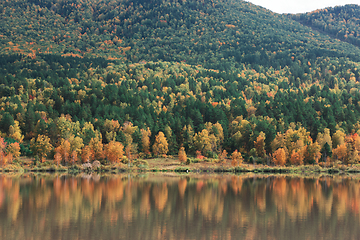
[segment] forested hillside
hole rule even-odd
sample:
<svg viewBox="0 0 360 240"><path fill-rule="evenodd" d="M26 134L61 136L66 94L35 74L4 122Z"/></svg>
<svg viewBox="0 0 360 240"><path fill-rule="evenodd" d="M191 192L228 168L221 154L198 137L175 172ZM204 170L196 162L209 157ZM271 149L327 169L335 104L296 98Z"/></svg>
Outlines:
<svg viewBox="0 0 360 240"><path fill-rule="evenodd" d="M324 9L320 9L306 14L302 14L292 15L293 19L305 25L320 31L330 36L338 39L352 44L358 47L360 46L360 5L351 4L353 5L340 6L332 7Z"/></svg>
<svg viewBox="0 0 360 240"><path fill-rule="evenodd" d="M280 15L243 1L209 0L168 1L72 0L1 1L0 12L0 97L1 113L0 130L6 142L0 141L3 151L2 163L20 154L15 150L21 148L21 154L54 159L58 162L118 161L124 153L128 156L149 157L153 155L177 154L182 145L186 153L215 157L238 151L245 160L264 162L271 158L275 164L299 164L330 160L353 164L359 162L360 138L357 133L360 129L360 106L359 77L360 49L304 26L285 15Z"/></svg>

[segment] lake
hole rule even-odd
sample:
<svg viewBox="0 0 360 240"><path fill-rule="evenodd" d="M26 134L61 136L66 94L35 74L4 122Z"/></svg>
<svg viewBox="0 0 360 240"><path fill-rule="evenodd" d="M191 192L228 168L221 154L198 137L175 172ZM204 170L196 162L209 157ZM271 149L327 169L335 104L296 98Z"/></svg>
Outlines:
<svg viewBox="0 0 360 240"><path fill-rule="evenodd" d="M322 176L260 175L253 174L235 175L196 175L158 174L130 175L81 175L77 176L49 174L39 175L32 174L14 175L0 175L0 239L151 239L324 239L360 239L360 216L359 212L360 200L360 176Z"/></svg>

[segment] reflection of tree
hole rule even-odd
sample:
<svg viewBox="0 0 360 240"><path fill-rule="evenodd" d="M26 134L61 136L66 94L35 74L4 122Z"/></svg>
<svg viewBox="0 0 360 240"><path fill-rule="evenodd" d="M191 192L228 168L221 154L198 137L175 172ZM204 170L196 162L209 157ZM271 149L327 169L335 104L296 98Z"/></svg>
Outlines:
<svg viewBox="0 0 360 240"><path fill-rule="evenodd" d="M149 239L166 238L170 239L233 238L245 238L252 239L271 238L276 239L288 237L288 230L307 229L308 236L318 236L356 239L360 237L358 231L351 231L358 226L360 219L358 200L360 196L359 181L344 177L313 177L301 178L281 175L277 176L246 175L203 178L186 178L152 179L130 178L121 175L96 179L92 176L83 178L64 176L56 176L45 178L21 178L0 176L0 231L2 235L9 238L10 230L16 228L20 237L32 232L34 238L53 238L55 233L59 239L67 238L71 234L78 234L78 228L92 230L81 232L79 238L94 239L93 232L111 239L143 239L146 235ZM297 239L303 236L301 232Z"/></svg>
<svg viewBox="0 0 360 240"><path fill-rule="evenodd" d="M155 205L159 212L162 212L167 202L168 198L168 189L166 183L163 183L161 186L155 185L152 192L153 193L153 197L155 202Z"/></svg>

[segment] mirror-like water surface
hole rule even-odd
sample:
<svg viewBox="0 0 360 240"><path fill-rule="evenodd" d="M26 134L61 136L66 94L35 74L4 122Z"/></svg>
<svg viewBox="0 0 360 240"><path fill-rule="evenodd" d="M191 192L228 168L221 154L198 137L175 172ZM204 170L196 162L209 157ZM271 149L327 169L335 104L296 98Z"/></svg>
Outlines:
<svg viewBox="0 0 360 240"><path fill-rule="evenodd" d="M301 177L279 175L274 176L255 175L228 176L213 175L197 176L179 176L147 175L143 176L125 175L107 176L101 177L96 175L75 177L55 175L38 176L30 175L0 175L0 239L250 239L360 239L360 216L359 212L360 198L360 183L358 178L350 177L331 177L327 176Z"/></svg>

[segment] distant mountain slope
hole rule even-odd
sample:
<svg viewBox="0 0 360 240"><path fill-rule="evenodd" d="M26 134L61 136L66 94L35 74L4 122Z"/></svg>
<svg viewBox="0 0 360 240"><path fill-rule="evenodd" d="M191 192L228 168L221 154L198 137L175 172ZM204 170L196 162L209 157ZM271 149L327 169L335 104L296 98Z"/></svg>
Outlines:
<svg viewBox="0 0 360 240"><path fill-rule="evenodd" d="M27 54L32 57L39 53L84 57L99 56L109 59L120 59L131 62L148 61L185 61L190 64L223 70L245 63L275 67L291 65L294 59L309 61L323 56L334 57L348 57L353 60L360 61L360 50L346 43L341 43L300 24L282 15L276 14L247 2L236 0L205 0L201 1L187 0L164 1L156 0L149 1L109 0L52 0L17 0L8 2L1 0L0 17L2 23L0 27L1 34L0 39L2 53L16 52Z"/></svg>
<svg viewBox="0 0 360 240"><path fill-rule="evenodd" d="M324 9L314 11L306 14L302 14L290 15L293 19L299 22L316 30L320 30L321 32L329 35L329 36L337 38L341 40L352 44L358 47L360 46L360 6L355 4L350 4L350 5L331 7Z"/></svg>

